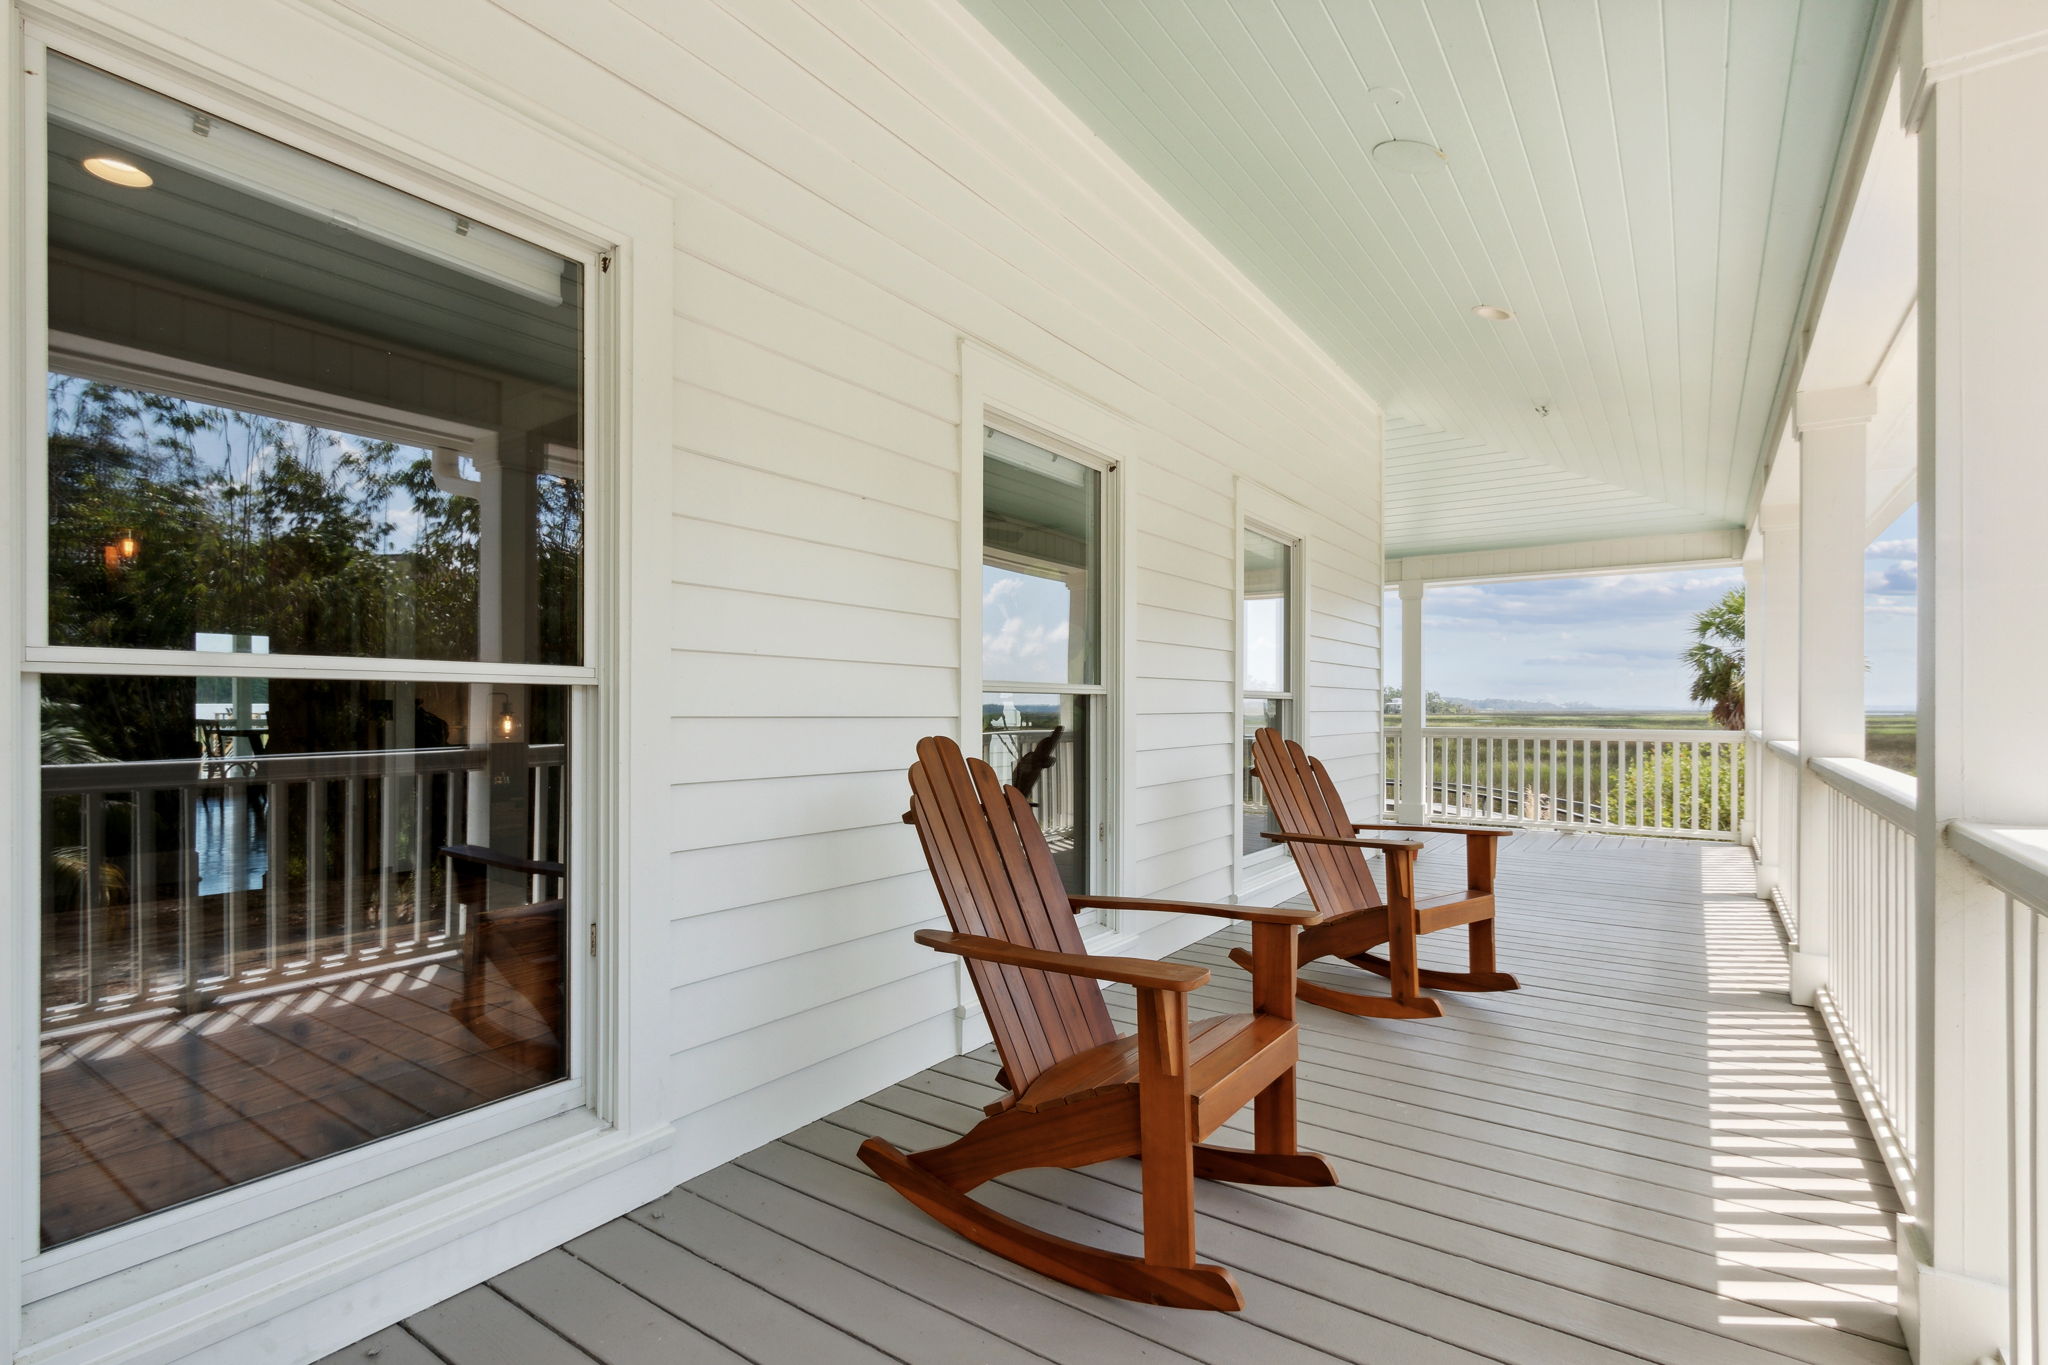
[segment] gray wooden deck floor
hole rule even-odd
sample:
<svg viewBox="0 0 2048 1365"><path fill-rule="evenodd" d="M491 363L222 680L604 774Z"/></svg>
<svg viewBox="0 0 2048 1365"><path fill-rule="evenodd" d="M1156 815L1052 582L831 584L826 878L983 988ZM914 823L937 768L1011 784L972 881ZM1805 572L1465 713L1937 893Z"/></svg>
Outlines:
<svg viewBox="0 0 2048 1365"><path fill-rule="evenodd" d="M386 1365L675 1365L679 1362L1062 1362L1470 1362L1906 1362L1892 1305L1892 1190L1815 1016L1787 1003L1781 938L1751 890L1747 855L1727 847L1527 833L1504 846L1501 963L1524 983L1519 993L1444 996L1444 1019L1391 1024L1303 1008L1302 1142L1333 1158L1340 1190L1274 1191L1202 1186L1202 1258L1234 1267L1249 1303L1239 1316L1177 1312L1086 1296L1006 1264L937 1227L858 1166L854 1148L870 1133L916 1149L963 1131L995 1092L988 1050L949 1061L688 1183L660 1200L329 1358ZM1139 1205L1134 1161L1073 1171L1024 1171L982 1191L995 1206L1062 1234L1135 1249ZM1216 970L1195 1008L1245 1009L1246 979L1224 957L1241 932L1231 928L1180 955ZM1366 981L1348 966L1309 969L1341 985ZM1455 967L1463 942L1430 945L1431 960ZM1117 991L1112 1012L1134 1028L1128 992Z"/></svg>

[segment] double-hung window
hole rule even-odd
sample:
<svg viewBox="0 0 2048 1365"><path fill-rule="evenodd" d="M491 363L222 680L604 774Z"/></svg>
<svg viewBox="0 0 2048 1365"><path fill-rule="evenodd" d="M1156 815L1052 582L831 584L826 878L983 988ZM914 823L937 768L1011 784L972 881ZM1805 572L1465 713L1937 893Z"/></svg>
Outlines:
<svg viewBox="0 0 2048 1365"><path fill-rule="evenodd" d="M571 942L579 942L579 750L597 700L586 644L583 263L90 67L52 56L47 87L48 359L40 601L29 675L40 705L41 1225L53 1246L526 1092L572 1092Z"/></svg>
<svg viewBox="0 0 2048 1365"><path fill-rule="evenodd" d="M1252 769L1252 745L1257 730L1271 726L1290 738L1296 737L1295 644L1296 619L1295 580L1297 545L1249 527L1244 528L1240 609L1242 758L1241 853L1247 864L1285 858L1285 850L1260 835L1279 830L1267 799Z"/></svg>
<svg viewBox="0 0 2048 1365"><path fill-rule="evenodd" d="M983 476L982 679L981 752L1002 778L1024 790L1035 808L1067 889L1075 893L1100 889L1104 840L1103 737L1107 688L1104 679L1104 470L994 428L985 428Z"/></svg>

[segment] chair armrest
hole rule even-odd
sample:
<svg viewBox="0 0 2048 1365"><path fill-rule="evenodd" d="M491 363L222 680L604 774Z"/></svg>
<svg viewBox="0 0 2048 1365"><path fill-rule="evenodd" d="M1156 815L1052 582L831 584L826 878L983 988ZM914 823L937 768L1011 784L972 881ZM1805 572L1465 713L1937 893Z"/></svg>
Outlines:
<svg viewBox="0 0 2048 1365"><path fill-rule="evenodd" d="M1305 926L1316 921L1317 912L1312 909L1276 907L1256 907L1214 903L1185 902L1165 899L1083 895L1070 897L1070 904L1076 909L1125 909L1202 915L1240 920L1252 923L1268 923Z"/></svg>
<svg viewBox="0 0 2048 1365"><path fill-rule="evenodd" d="M913 937L927 947L977 960L1131 985L1144 989L1184 993L1209 983L1211 973L1204 968L1138 958L1104 957L1041 950L993 938L935 930L918 930Z"/></svg>
<svg viewBox="0 0 2048 1365"><path fill-rule="evenodd" d="M501 853L487 847L470 845L441 846L439 852L448 857L494 868L534 875L561 877L566 873L565 865L559 862L534 860Z"/></svg>
<svg viewBox="0 0 2048 1365"><path fill-rule="evenodd" d="M1407 840L1379 840L1350 837L1266 832L1262 834L1263 838L1276 842L1317 844L1371 848L1392 852L1409 852L1418 853L1426 847L1419 841Z"/></svg>
<svg viewBox="0 0 2048 1365"><path fill-rule="evenodd" d="M1394 831L1496 838L1511 837L1517 830L1506 828L1482 828L1429 825L1375 824L1356 824L1351 827L1356 831L1367 830Z"/></svg>

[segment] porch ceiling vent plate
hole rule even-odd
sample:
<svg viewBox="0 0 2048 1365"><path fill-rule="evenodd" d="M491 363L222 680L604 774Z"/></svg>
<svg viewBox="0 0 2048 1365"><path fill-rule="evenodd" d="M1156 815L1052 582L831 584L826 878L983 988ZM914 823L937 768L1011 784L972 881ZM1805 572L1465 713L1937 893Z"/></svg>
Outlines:
<svg viewBox="0 0 2048 1365"><path fill-rule="evenodd" d="M1418 176L1444 169L1447 164L1447 158L1441 149L1429 143L1414 140L1396 139L1379 143L1372 148L1371 156L1378 165L1391 170Z"/></svg>

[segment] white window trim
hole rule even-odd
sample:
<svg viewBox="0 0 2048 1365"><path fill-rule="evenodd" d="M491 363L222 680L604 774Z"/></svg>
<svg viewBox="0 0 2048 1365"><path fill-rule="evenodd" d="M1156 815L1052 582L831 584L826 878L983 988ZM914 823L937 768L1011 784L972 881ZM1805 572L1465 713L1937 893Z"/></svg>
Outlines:
<svg viewBox="0 0 2048 1365"><path fill-rule="evenodd" d="M1291 854L1284 847L1254 848L1246 846L1242 809L1236 794L1242 792L1248 771L1243 754L1242 730L1245 700L1265 696L1285 696L1289 701L1284 729L1287 738L1304 743L1310 734L1310 575L1312 542L1307 529L1312 518L1303 506L1244 476L1237 477L1235 489L1233 612L1234 616L1232 745L1235 756L1233 796L1233 889L1237 899L1258 903L1295 888L1299 881ZM1288 686L1286 693L1255 693L1244 689L1244 633L1247 625L1244 607L1245 535L1248 529L1289 546L1289 610L1285 650Z"/></svg>
<svg viewBox="0 0 2048 1365"><path fill-rule="evenodd" d="M2 812L17 829L38 812L34 678L45 669L104 671L114 658L31 657L47 596L36 523L46 525L42 385L48 346L43 174L45 45L588 263L584 395L588 444L619 455L589 483L585 613L588 669L522 673L521 681L606 683L601 715L576 715L584 760L577 864L604 954L572 954L587 1055L582 1076L223 1193L237 1199L171 1210L39 1255L32 1225L37 1161L19 1161L0 1235L25 1274L4 1287L8 1305L19 1305L59 1284L133 1263L127 1250L203 1209L242 1210L203 1256L167 1256L109 1282L91 1305L74 1293L30 1307L25 1342L12 1307L0 1308L0 1344L52 1362L150 1344L168 1359L283 1311L301 1310L345 1340L394 1301L410 1312L468 1283L475 1266L436 1266L363 1297L339 1293L370 1275L563 1192L600 1170L635 1203L670 1185L664 996L656 951L635 952L636 938L658 943L665 925L636 929L624 906L661 903L660 795L668 778L661 759L625 737L660 731L667 715L656 690L632 682L657 675L665 647L627 635L625 622L659 618L666 586L634 571L631 546L660 544L668 532L670 463L626 452L668 450L673 198L601 150L520 124L487 84L456 68L405 63L378 45L332 45L332 24L369 26L369 21L280 11L261 22L205 33L120 34L53 16L25 24L0 126L30 171L6 198L0 240L24 324L0 337L0 358L21 419L7 439L25 454L1 462L0 536L33 593L0 607L0 648L15 655L21 682L7 689ZM407 141L359 112L350 94L381 79L403 82L433 142ZM10 1047L10 1149L31 1155L37 1148L35 1048ZM400 1176L367 1170L408 1150L415 1167L438 1149L439 1182L426 1193L392 1186ZM36 917L18 916L13 937L17 999L34 1000ZM316 74L281 78L268 58L281 46L322 45L334 58ZM389 661L294 659L307 673L332 668L360 677L419 675ZM498 1237L484 1257L515 1264L560 1238ZM164 672L219 672L219 655L146 662ZM312 1204L287 1191L294 1181L328 1186ZM499 1166L522 1144L530 1149L512 1181ZM33 861L12 889L34 904ZM244 665L276 677L282 657ZM206 1296L232 1294L233 1312ZM562 1112L571 1094L585 1115ZM533 185L551 187L541 209Z"/></svg>
<svg viewBox="0 0 2048 1365"><path fill-rule="evenodd" d="M1135 738L1127 671L1133 653L1134 575L1130 570L1140 428L1122 413L965 335L960 341L961 417L959 430L960 546L959 741L965 749L979 744L983 693L991 689L1101 693L1097 812L1103 828L1098 855L1101 894L1120 894L1132 884L1133 847L1129 837ZM983 428L991 426L1102 471L1101 638L1099 685L1016 685L983 677L981 665L981 566L983 562ZM988 1033L965 967L957 969L961 1049L983 1042ZM1114 953L1136 940L1124 914L1111 911L1085 935L1091 952Z"/></svg>
<svg viewBox="0 0 2048 1365"><path fill-rule="evenodd" d="M1097 472L1099 535L1096 607L1099 648L1096 683L981 678L980 691L968 709L963 698L963 732L979 747L983 706L989 693L1106 698L1090 708L1088 801L1097 823L1088 870L1092 894L1114 894L1116 830L1109 806L1117 789L1116 724L1110 713L1120 690L1113 681L1120 673L1120 654L1113 645L1118 614L1111 592L1120 578L1116 526L1120 497L1119 462L1105 454L1083 448L998 412L987 410L976 435L991 428ZM976 660L979 664L981 574L973 574ZM1092 942L1111 927L1104 916L1089 927L1086 935ZM978 544L983 515L978 499L974 520ZM988 552L984 544L977 555L978 565L987 565ZM997 560L1013 558L999 553Z"/></svg>

